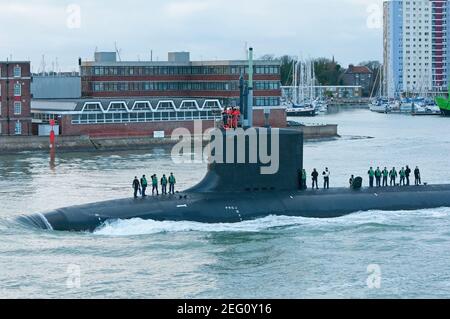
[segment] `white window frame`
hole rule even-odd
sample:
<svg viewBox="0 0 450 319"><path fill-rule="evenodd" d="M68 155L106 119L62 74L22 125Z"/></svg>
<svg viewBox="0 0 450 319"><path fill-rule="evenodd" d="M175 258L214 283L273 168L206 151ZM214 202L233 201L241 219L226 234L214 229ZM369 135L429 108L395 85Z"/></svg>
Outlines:
<svg viewBox="0 0 450 319"><path fill-rule="evenodd" d="M15 129L14 127L15 133L15 135L22 135L22 123L19 121L18 120L15 124Z"/></svg>
<svg viewBox="0 0 450 319"><path fill-rule="evenodd" d="M20 66L16 65L13 70L13 74L15 78L20 78L22 73L22 68ZM17 73L15 72L18 71Z"/></svg>
<svg viewBox="0 0 450 319"><path fill-rule="evenodd" d="M18 101L15 101L14 104L14 115L22 115L22 102ZM15 111L17 110L17 109L18 108L20 112Z"/></svg>
<svg viewBox="0 0 450 319"><path fill-rule="evenodd" d="M14 96L22 96L22 85L18 82L14 84ZM19 90L17 94L16 92L16 89L18 86Z"/></svg>

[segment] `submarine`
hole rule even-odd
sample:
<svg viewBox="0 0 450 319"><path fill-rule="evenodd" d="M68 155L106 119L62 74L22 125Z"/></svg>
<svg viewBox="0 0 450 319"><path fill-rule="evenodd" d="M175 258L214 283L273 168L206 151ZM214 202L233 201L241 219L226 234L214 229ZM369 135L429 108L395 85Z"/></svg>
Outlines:
<svg viewBox="0 0 450 319"><path fill-rule="evenodd" d="M139 218L144 220L167 221L188 221L204 223L234 223L261 218L271 215L290 216L313 218L334 218L362 211L380 210L385 211L411 210L450 207L450 185L431 185L376 188L351 187L322 190L309 189L305 190L301 189L300 173L303 169L303 133L295 130L270 128L268 124L268 116L266 111L266 127L255 128L252 124L252 49L249 50L249 84L245 85L242 76L240 82L240 104L243 112L241 129L229 129L217 128L211 132L207 175L195 186L177 194L134 199L130 198L106 201L57 209L53 211L20 217L21 220L43 229L59 231L94 231L109 221Z"/></svg>
<svg viewBox="0 0 450 319"><path fill-rule="evenodd" d="M280 129L278 133L280 154L278 171L273 174L262 174L260 170L268 164L259 160L252 164L248 153L244 163L222 163L214 162L209 164L207 174L199 184L188 190L172 195L114 200L59 209L49 212L26 217L27 221L40 228L59 231L93 231L108 221L138 218L145 220L166 221L189 221L205 223L235 223L265 217L269 215L296 216L314 218L334 218L361 211L380 210L388 211L425 209L443 207L450 207L450 185L401 186L380 188L339 188L324 190L300 190L299 174L303 167L303 136L300 132ZM227 141L233 141L234 151L239 150L239 138L245 138L245 149L249 151L252 135L241 131L226 131ZM267 136L273 136L276 129L267 129ZM255 129L253 134L260 135L262 129ZM231 149L224 146L223 155L227 156L226 151Z"/></svg>

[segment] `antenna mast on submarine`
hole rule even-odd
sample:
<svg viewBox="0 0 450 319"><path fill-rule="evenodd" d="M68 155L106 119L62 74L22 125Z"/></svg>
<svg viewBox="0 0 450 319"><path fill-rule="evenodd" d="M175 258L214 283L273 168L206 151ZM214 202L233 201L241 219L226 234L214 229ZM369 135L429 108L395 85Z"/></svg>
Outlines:
<svg viewBox="0 0 450 319"><path fill-rule="evenodd" d="M243 124L247 127L253 127L253 64L254 66L253 59L253 49L251 46L248 53L249 67L248 92L247 114L246 119L247 123Z"/></svg>

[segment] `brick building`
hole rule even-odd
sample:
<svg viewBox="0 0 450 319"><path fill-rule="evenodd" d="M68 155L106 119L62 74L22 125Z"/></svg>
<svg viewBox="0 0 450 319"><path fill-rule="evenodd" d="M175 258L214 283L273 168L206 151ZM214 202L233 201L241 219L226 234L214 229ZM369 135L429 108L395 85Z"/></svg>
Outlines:
<svg viewBox="0 0 450 319"><path fill-rule="evenodd" d="M5 62L0 62L0 135L31 135L31 98L30 87L31 83L30 62L9 61Z"/></svg>
<svg viewBox="0 0 450 319"><path fill-rule="evenodd" d="M61 135L86 135L100 137L145 136L152 136L157 132L162 133L166 136L170 136L174 129L185 128L193 133L194 121L201 120L203 129L213 128L222 118L221 114L224 108L217 99L197 99L193 100L176 98L171 99L147 98L139 99L83 99L61 100L33 100L33 110L35 123L48 124L50 119L56 119L59 125ZM271 107L268 120L271 127L285 128L287 124L285 108L280 107ZM256 107L253 112L255 126L265 126L264 108Z"/></svg>
<svg viewBox="0 0 450 319"><path fill-rule="evenodd" d="M345 72L342 77L342 80L345 86L358 86L362 87L362 94L365 96L369 96L374 83L374 78L372 70L365 66L359 66L349 65L348 69Z"/></svg>
<svg viewBox="0 0 450 319"><path fill-rule="evenodd" d="M50 119L57 120L61 135L120 136L144 136L163 132L167 137L174 129L182 127L191 131L196 120L203 120L203 128L213 127L222 118L221 114L225 107L239 105L239 81L241 74L248 80L248 60L232 61L213 61L191 62L187 52L179 52L169 53L168 61L158 62L127 62L117 61L115 52L97 52L94 61L80 61L81 98L73 98L69 91L63 89L62 77L44 78L40 79L44 84L51 80L52 85L44 95L40 86L34 85L34 95L46 97L41 99L33 99L33 114L36 133L38 126L48 125ZM275 127L286 127L286 116L284 108L280 108L281 88L280 61L254 61L254 126L265 126L264 108L270 108L269 123ZM60 95L62 91L68 91L65 97ZM59 87L58 92L53 92L53 88Z"/></svg>
<svg viewBox="0 0 450 319"><path fill-rule="evenodd" d="M82 98L121 98L142 97L208 99L218 99L223 106L233 106L238 104L239 96L239 78L242 73L247 80L248 66L248 61L244 60L216 61L190 61L190 56L188 52L175 52L169 53L168 61L160 62L127 62L117 61L115 52L97 52L94 61L81 62L80 68L81 72ZM280 61L254 61L254 106L280 106L281 88Z"/></svg>

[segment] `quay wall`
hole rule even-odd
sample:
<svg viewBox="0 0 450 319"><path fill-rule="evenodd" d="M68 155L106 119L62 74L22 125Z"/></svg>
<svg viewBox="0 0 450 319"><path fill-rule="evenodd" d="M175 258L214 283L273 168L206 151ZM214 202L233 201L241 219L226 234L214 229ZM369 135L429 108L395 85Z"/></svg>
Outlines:
<svg viewBox="0 0 450 319"><path fill-rule="evenodd" d="M87 135L81 136L57 136L55 140L55 147L57 151L91 151L114 150L123 150L144 149L152 146L163 145L173 145L177 143L168 137L164 138L154 138L150 136L107 137L103 137L99 136L91 137ZM7 154L16 153L24 151L46 151L50 150L49 137L27 136L0 136L0 155ZM338 137L338 129L337 125L320 125L316 126L303 126L289 127L291 129L303 131L305 140L312 139L331 138Z"/></svg>

